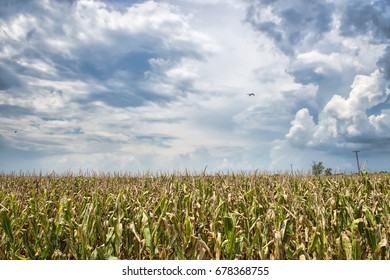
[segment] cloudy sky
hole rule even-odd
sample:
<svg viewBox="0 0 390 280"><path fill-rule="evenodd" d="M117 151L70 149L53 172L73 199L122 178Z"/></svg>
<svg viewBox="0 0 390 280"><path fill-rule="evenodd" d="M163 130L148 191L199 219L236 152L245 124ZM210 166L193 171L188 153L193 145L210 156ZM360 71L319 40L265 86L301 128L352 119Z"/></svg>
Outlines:
<svg viewBox="0 0 390 280"><path fill-rule="evenodd" d="M369 171L390 170L390 0L252 0L170 0L160 1L122 0L112 1L0 0L0 171L45 171L85 170L104 171L202 171L206 166L209 171L259 170L277 172L293 169L307 171L313 161L321 161L336 172L356 172L355 150L359 150L360 163Z"/></svg>

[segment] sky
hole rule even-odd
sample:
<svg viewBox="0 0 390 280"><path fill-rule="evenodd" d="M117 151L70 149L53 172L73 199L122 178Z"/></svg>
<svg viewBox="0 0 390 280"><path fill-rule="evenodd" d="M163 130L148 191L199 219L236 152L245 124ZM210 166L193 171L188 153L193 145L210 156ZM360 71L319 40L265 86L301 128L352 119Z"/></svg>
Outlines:
<svg viewBox="0 0 390 280"><path fill-rule="evenodd" d="M360 165L367 171L390 171L390 0L344 0L202 0L130 1L0 0L0 172L56 171L139 172L209 171L214 172L258 170L268 172L309 171L314 160L336 172L357 172L355 150L359 151Z"/></svg>

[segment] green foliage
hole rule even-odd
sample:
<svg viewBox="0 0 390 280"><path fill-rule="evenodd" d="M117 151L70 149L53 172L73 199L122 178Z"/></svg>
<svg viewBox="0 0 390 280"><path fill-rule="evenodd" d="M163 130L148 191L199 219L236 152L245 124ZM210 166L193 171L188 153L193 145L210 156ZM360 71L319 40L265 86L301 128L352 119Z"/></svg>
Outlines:
<svg viewBox="0 0 390 280"><path fill-rule="evenodd" d="M325 168L323 164L323 162L319 162L313 161L311 167L311 171L313 175L318 176L324 174L327 176L331 176L332 174L332 168Z"/></svg>
<svg viewBox="0 0 390 280"><path fill-rule="evenodd" d="M326 168L325 171L325 175L327 176L331 176L332 174L332 168Z"/></svg>
<svg viewBox="0 0 390 280"><path fill-rule="evenodd" d="M325 177L255 174L206 175L204 171L202 175L178 174L167 174L134 176L113 174L89 175L77 175L67 174L60 176L53 174L45 176L0 175L0 259L222 259L381 259L390 260L389 242L390 238L390 174L376 174L331 176Z"/></svg>
<svg viewBox="0 0 390 280"><path fill-rule="evenodd" d="M324 171L325 167L323 166L323 162L318 162L318 163L314 161L312 163L311 169L312 167L312 174L317 176L322 174Z"/></svg>

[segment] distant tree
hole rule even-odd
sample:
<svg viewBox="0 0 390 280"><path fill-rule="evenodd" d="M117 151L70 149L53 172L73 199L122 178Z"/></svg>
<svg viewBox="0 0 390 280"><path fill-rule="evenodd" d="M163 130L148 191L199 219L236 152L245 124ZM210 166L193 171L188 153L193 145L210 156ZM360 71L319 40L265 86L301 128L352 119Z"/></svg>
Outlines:
<svg viewBox="0 0 390 280"><path fill-rule="evenodd" d="M332 168L326 168L325 171L325 175L329 176L332 175Z"/></svg>
<svg viewBox="0 0 390 280"><path fill-rule="evenodd" d="M325 167L323 166L323 162L318 162L318 163L314 161L312 163L311 169L312 167L312 174L317 176L322 174L324 171Z"/></svg>

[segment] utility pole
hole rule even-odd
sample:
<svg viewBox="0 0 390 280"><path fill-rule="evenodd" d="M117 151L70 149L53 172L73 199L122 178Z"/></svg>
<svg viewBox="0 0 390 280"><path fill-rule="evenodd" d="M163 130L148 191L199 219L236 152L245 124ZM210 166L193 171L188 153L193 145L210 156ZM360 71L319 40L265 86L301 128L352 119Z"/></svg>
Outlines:
<svg viewBox="0 0 390 280"><path fill-rule="evenodd" d="M355 153L356 157L357 165L358 169L358 173L360 176L360 166L359 162L358 153L361 151L355 150L357 151L352 151Z"/></svg>
<svg viewBox="0 0 390 280"><path fill-rule="evenodd" d="M291 168L291 174L294 175L293 166L293 164L290 164Z"/></svg>

